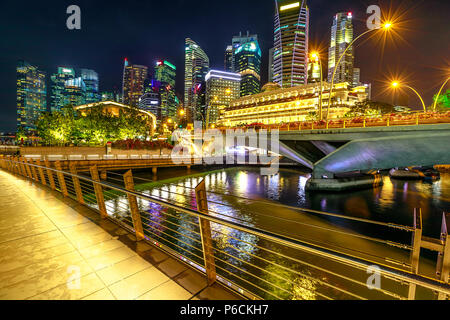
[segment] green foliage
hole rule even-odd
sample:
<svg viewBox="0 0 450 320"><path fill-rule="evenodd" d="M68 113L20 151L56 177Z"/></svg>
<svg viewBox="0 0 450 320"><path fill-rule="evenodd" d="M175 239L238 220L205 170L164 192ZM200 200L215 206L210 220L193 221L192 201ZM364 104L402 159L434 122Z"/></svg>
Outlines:
<svg viewBox="0 0 450 320"><path fill-rule="evenodd" d="M104 145L110 141L114 141L132 139L145 139L148 135L148 124L146 119L136 110L122 110L118 116L105 112L101 106L92 107L85 116L79 112L74 110L71 106L66 106L61 111L50 113L44 113L37 122L37 133L44 143L52 145L73 144L85 144Z"/></svg>
<svg viewBox="0 0 450 320"><path fill-rule="evenodd" d="M437 111L448 111L448 110L450 107L450 89L447 89L447 91L439 96L439 98L436 105ZM437 95L437 93L433 98L433 102L436 101Z"/></svg>
<svg viewBox="0 0 450 320"><path fill-rule="evenodd" d="M387 103L368 100L361 101L363 102L358 102L354 105L350 107L350 111L344 116L349 117L354 117L363 116L378 115L387 114L395 112L394 106Z"/></svg>

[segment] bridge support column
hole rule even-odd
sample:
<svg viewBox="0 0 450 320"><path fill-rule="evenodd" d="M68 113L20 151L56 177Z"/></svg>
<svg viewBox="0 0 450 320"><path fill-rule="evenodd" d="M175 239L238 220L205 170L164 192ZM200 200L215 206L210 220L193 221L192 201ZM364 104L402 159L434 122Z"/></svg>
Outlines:
<svg viewBox="0 0 450 320"><path fill-rule="evenodd" d="M94 183L94 189L96 197L97 203L100 213L100 214L103 219L107 218L107 212L105 203L104 199L103 190L102 186L97 183ZM100 182L100 179L98 171L97 166L92 166L91 168L90 166L90 171L92 179L96 182Z"/></svg>
<svg viewBox="0 0 450 320"><path fill-rule="evenodd" d="M143 231L142 222L138 205L137 200L135 196L130 194L127 194L133 225L136 235L136 240L139 241L143 240L145 236ZM128 170L123 176L124 178L125 188L129 191L135 192L132 170Z"/></svg>
<svg viewBox="0 0 450 320"><path fill-rule="evenodd" d="M200 229L202 244L206 272L208 283L208 285L212 285L216 280L216 271L212 238L211 229L209 220L203 218L199 218ZM198 211L208 215L208 207L206 189L204 179L195 189L197 206Z"/></svg>

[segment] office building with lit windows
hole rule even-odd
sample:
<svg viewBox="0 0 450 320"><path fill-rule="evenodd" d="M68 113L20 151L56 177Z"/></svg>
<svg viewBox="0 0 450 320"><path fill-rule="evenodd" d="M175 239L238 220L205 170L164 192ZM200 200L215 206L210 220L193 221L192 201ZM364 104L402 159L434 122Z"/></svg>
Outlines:
<svg viewBox="0 0 450 320"><path fill-rule="evenodd" d="M200 114L205 107L205 78L209 71L210 63L208 56L206 54L196 42L188 38L185 41L185 73L184 96L184 103L186 114L186 118L190 123L200 118Z"/></svg>
<svg viewBox="0 0 450 320"><path fill-rule="evenodd" d="M222 112L229 106L231 102L240 96L240 89L241 75L238 73L233 73L216 70L211 70L206 77L206 114L205 121L208 126L217 124L221 117Z"/></svg>
<svg viewBox="0 0 450 320"><path fill-rule="evenodd" d="M300 85L307 83L308 41L309 25L309 10L305 0L296 1L294 0L275 0L274 36L273 69L273 82L277 83L283 88L287 88Z"/></svg>
<svg viewBox="0 0 450 320"><path fill-rule="evenodd" d="M161 118L163 119L172 117L176 116L179 105L179 101L176 95L176 66L169 62L161 60L156 63L154 75L154 81L152 85L155 89L154 92L159 92L161 101Z"/></svg>
<svg viewBox="0 0 450 320"><path fill-rule="evenodd" d="M261 78L260 74L261 70L261 50L258 41L254 41L248 42L239 47L235 52L235 72L239 73L241 74L240 97L255 94L260 92L261 84Z"/></svg>
<svg viewBox="0 0 450 320"><path fill-rule="evenodd" d="M258 41L258 36L255 34L251 34L248 30L246 34L241 33L240 31L239 35L234 36L233 35L231 49L232 47L231 67L230 72L237 72L236 69L237 68L236 63L236 59L235 55L237 50L243 45L249 42Z"/></svg>
<svg viewBox="0 0 450 320"><path fill-rule="evenodd" d="M317 61L311 61L311 59L308 63L308 84L313 83L319 83L321 80L321 70L320 63Z"/></svg>
<svg viewBox="0 0 450 320"><path fill-rule="evenodd" d="M319 109L319 102L320 84L316 83L287 88L280 88L278 84L272 83L268 83L262 88L262 92L255 95L243 97L232 101L229 106L225 108L220 123L222 126L233 127L258 123L268 125L294 123L309 120L312 114L317 114ZM363 86L353 88L347 83L339 83L334 85L332 96L332 105L330 109L330 118L341 118L349 111L351 106L366 99L367 95L366 88ZM324 81L323 104L325 115L329 94L330 84Z"/></svg>
<svg viewBox="0 0 450 320"><path fill-rule="evenodd" d="M63 96L63 106L71 105L72 106L77 106L86 104L86 86L81 76L76 78L67 80L64 85ZM97 102L99 101L94 101Z"/></svg>
<svg viewBox="0 0 450 320"><path fill-rule="evenodd" d="M66 88L66 82L75 78L75 71L73 68L61 66L58 69L57 73L52 75L50 79L51 85L50 108L51 112L60 111L62 107L66 105L65 97L64 96Z"/></svg>
<svg viewBox="0 0 450 320"><path fill-rule="evenodd" d="M16 69L17 79L17 124L18 128L22 128L26 131L35 130L36 126L35 124L41 113L46 111L47 107L46 74L37 68L22 60L19 60Z"/></svg>
<svg viewBox="0 0 450 320"><path fill-rule="evenodd" d="M224 66L224 70L226 71L231 72L233 71L233 49L232 45L228 45L225 52Z"/></svg>
<svg viewBox="0 0 450 320"><path fill-rule="evenodd" d="M139 105L139 100L144 93L144 84L148 76L148 69L146 66L129 64L129 60L125 59L123 75L123 103L126 105L136 107Z"/></svg>
<svg viewBox="0 0 450 320"><path fill-rule="evenodd" d="M85 99L87 104L99 102L101 100L101 96L99 92L99 77L97 72L93 70L85 69L81 69L80 75L85 85L86 89L86 95Z"/></svg>
<svg viewBox="0 0 450 320"><path fill-rule="evenodd" d="M353 14L350 12L343 12L335 14L331 30L331 38L328 59L328 81L331 82L333 73L336 69L334 83L347 82L352 85L354 84L354 80L353 76L354 72L354 54L353 47L349 48L345 55L337 67L337 64L339 59L352 41L353 41Z"/></svg>

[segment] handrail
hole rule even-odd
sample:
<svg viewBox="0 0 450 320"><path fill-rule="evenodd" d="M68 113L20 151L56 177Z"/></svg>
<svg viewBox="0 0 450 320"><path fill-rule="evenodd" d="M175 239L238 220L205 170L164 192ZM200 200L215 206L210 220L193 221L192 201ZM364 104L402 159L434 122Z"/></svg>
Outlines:
<svg viewBox="0 0 450 320"><path fill-rule="evenodd" d="M283 235L276 234L270 231L260 229L215 217L209 215L201 212L186 208L181 207L170 203L135 191L131 191L104 181L95 181L88 177L30 163L26 163L26 165L42 169L50 170L54 172L74 177L95 184L146 200L150 202L188 214L194 217L199 218L250 234L252 234L262 238L294 249L313 254L317 256L335 261L361 270L366 270L373 265L373 262L321 247L311 244ZM386 277L391 278L427 288L448 295L450 294L450 285L442 281L427 277L423 275L414 274L404 270L378 263L380 274ZM6 159L2 160L17 164L18 162Z"/></svg>

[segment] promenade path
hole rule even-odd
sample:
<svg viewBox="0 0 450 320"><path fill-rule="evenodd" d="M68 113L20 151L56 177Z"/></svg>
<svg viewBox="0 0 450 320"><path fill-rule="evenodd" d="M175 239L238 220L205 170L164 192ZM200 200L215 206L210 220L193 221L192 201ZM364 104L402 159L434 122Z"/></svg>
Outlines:
<svg viewBox="0 0 450 320"><path fill-rule="evenodd" d="M110 221L101 219L97 213L69 199L65 199L59 194L21 178L0 170L0 299L40 299L61 300L76 299L109 300L113 299L124 300L134 299L155 300L200 300L204 299L219 300L238 299L235 295L217 284L208 287L204 276L147 243L136 241L133 235Z"/></svg>

